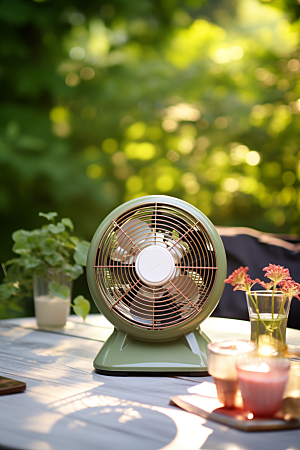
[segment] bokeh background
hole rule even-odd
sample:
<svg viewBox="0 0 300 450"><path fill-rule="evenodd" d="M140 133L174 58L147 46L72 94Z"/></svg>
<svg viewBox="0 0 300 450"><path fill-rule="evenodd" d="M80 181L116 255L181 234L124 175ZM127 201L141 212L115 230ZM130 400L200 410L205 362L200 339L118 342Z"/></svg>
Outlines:
<svg viewBox="0 0 300 450"><path fill-rule="evenodd" d="M300 152L299 145L300 123L300 93L299 2L295 0L116 0L104 1L68 0L1 0L0 5L0 81L1 85L0 122L0 211L1 217L0 260L5 261L13 256L11 235L14 230L39 228L44 222L38 212L58 211L60 217L70 217L75 225L75 234L89 241L102 219L115 207L132 198L150 194L166 194L186 200L197 207L218 226L246 226L270 233L300 235ZM89 296L84 276L75 282L74 291ZM27 304L25 314L32 314L32 305Z"/></svg>

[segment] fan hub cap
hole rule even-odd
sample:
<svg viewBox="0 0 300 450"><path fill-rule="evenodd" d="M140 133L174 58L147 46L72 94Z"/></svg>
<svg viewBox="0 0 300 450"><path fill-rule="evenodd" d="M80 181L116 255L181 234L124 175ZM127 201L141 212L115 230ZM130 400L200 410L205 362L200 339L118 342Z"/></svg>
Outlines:
<svg viewBox="0 0 300 450"><path fill-rule="evenodd" d="M162 247L153 245L146 248L140 252L137 258L135 263L135 267L138 277L146 284L152 286L159 286L169 281L174 273L175 265L174 259L168 250Z"/></svg>

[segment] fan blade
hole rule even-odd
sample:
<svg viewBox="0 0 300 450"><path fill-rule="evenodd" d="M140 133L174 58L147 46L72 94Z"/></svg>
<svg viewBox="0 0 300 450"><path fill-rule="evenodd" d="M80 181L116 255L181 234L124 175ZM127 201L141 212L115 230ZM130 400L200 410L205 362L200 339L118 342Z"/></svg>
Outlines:
<svg viewBox="0 0 300 450"><path fill-rule="evenodd" d="M138 290L137 294L135 298L132 302L130 308L130 312L133 318L140 322L151 325L153 324L153 311L154 307L153 303L157 299L161 297L161 292L156 292L149 287L145 286Z"/></svg>
<svg viewBox="0 0 300 450"><path fill-rule="evenodd" d="M113 261L120 262L126 264L132 264L133 260L134 260L134 256L132 254L131 256L127 254L127 253L124 249L119 246L118 246L116 250L111 254L111 258Z"/></svg>
<svg viewBox="0 0 300 450"><path fill-rule="evenodd" d="M139 244L139 248L143 249L144 248L154 245L166 248L167 246L165 242L164 241L164 235L165 234L156 232L156 233L151 232L151 234L143 241Z"/></svg>
<svg viewBox="0 0 300 450"><path fill-rule="evenodd" d="M133 245L136 245L147 238L152 233L150 228L148 224L138 219L133 219L125 223L122 227L117 233L117 239L119 246L127 251L131 249Z"/></svg>
<svg viewBox="0 0 300 450"><path fill-rule="evenodd" d="M177 301L181 302L186 305L190 305L190 301L194 305L199 297L199 292L197 284L191 278L186 275L176 277L168 283L167 289L173 296Z"/></svg>
<svg viewBox="0 0 300 450"><path fill-rule="evenodd" d="M159 327L165 324L175 324L181 319L183 315L190 311L192 305L178 293L178 299L173 295L164 288L157 290L155 290L147 286L144 286L139 289L135 298L131 300L130 309L131 318L140 323L148 325L152 327L153 325L153 319L155 325Z"/></svg>
<svg viewBox="0 0 300 450"><path fill-rule="evenodd" d="M182 243L178 242L176 245L175 242L176 241L172 242L172 245L174 245L174 247L171 247L170 252L172 255L176 263L179 263L180 261L180 260L186 252L187 250Z"/></svg>

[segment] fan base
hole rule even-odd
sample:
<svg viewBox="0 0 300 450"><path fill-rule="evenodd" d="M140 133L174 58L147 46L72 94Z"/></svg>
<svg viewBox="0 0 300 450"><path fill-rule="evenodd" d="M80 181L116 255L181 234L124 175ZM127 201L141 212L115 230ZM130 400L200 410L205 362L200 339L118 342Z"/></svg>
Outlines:
<svg viewBox="0 0 300 450"><path fill-rule="evenodd" d="M127 376L134 377L162 377L169 376L174 377L178 376L185 377L202 377L209 376L208 371L194 372L185 372L179 371L169 372L165 371L161 372L131 371L116 371L97 369L95 367L95 372L102 375L120 377L129 377Z"/></svg>
<svg viewBox="0 0 300 450"><path fill-rule="evenodd" d="M141 375L154 376L178 375L193 376L208 376L207 365L206 348L210 340L199 328L173 341L159 342L140 341L116 329L113 332L104 344L94 361L95 371L104 375L127 376Z"/></svg>

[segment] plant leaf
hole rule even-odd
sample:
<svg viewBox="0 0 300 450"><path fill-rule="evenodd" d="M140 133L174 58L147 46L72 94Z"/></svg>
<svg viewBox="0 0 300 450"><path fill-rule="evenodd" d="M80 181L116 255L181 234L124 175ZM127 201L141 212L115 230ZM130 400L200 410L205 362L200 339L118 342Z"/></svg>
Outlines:
<svg viewBox="0 0 300 450"><path fill-rule="evenodd" d="M83 272L82 266L81 266L77 264L71 265L67 265L67 264L62 266L63 272L72 280L74 280L78 278Z"/></svg>
<svg viewBox="0 0 300 450"><path fill-rule="evenodd" d="M41 217L43 217L50 221L55 218L58 214L56 212L44 213L40 212L39 215Z"/></svg>
<svg viewBox="0 0 300 450"><path fill-rule="evenodd" d="M55 225L54 224L50 224L48 227L49 231L54 234L58 234L61 233L65 231L65 226L60 222Z"/></svg>
<svg viewBox="0 0 300 450"><path fill-rule="evenodd" d="M23 230L18 230L12 234L12 237L15 243L13 246L12 250L16 253L18 254L22 254L29 253L31 248L32 248L34 243L35 237L31 234L33 233Z"/></svg>
<svg viewBox="0 0 300 450"><path fill-rule="evenodd" d="M20 265L26 268L26 269L30 269L35 268L41 264L42 264L42 260L34 256L33 256L24 255L20 257Z"/></svg>
<svg viewBox="0 0 300 450"><path fill-rule="evenodd" d="M75 313L83 318L84 321L85 319L88 314L90 310L90 302L81 295L80 295L76 297L73 302L74 302L73 309Z"/></svg>
<svg viewBox="0 0 300 450"><path fill-rule="evenodd" d="M72 232L74 228L73 221L72 223L71 219L67 218L63 218L61 221L63 225L64 225L70 229Z"/></svg>
<svg viewBox="0 0 300 450"><path fill-rule="evenodd" d="M86 266L87 256L90 244L86 241L82 241L78 243L77 246L76 250L74 254L74 259L76 263L81 265L82 266Z"/></svg>
<svg viewBox="0 0 300 450"><path fill-rule="evenodd" d="M30 234L30 232L22 229L18 230L16 230L16 231L12 233L12 238L14 242L18 242L18 241L22 240L22 241L27 239L27 238Z"/></svg>
<svg viewBox="0 0 300 450"><path fill-rule="evenodd" d="M70 236L70 238L69 238L72 243L77 246L78 242L79 242L79 239L78 238L74 236Z"/></svg>
<svg viewBox="0 0 300 450"><path fill-rule="evenodd" d="M14 244L12 249L14 253L21 254L19 255L26 254L27 254L31 252L31 247L29 243L27 242L26 242L19 241Z"/></svg>
<svg viewBox="0 0 300 450"><path fill-rule="evenodd" d="M63 257L58 253L56 253L49 255L45 256L45 260L53 267L57 265L63 261Z"/></svg>
<svg viewBox="0 0 300 450"><path fill-rule="evenodd" d="M9 309L13 311L22 313L23 312L24 314L24 308L16 303L12 302L10 302L9 305Z"/></svg>
<svg viewBox="0 0 300 450"><path fill-rule="evenodd" d="M18 264L19 258L12 258L14 259L9 260L2 264L6 265L4 266L7 267L10 265L15 264L19 265Z"/></svg>
<svg viewBox="0 0 300 450"><path fill-rule="evenodd" d="M11 283L2 283L0 286L0 300L3 301L7 300L17 292L18 288Z"/></svg>
<svg viewBox="0 0 300 450"><path fill-rule="evenodd" d="M50 255L56 252L56 240L53 238L46 238L41 241L40 244L41 253L44 255Z"/></svg>
<svg viewBox="0 0 300 450"><path fill-rule="evenodd" d="M60 285L60 284L54 281L51 281L48 286L50 296L57 297L64 299L62 300L67 300L70 294L70 290L68 286L64 285Z"/></svg>

